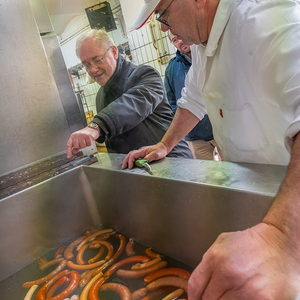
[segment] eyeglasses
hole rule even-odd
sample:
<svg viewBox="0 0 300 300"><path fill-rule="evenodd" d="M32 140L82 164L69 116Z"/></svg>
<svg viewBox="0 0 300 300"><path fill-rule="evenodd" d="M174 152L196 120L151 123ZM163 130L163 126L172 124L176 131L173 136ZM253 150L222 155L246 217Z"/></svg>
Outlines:
<svg viewBox="0 0 300 300"><path fill-rule="evenodd" d="M174 0L172 0L170 3L163 11L156 19L158 21L168 27L172 27L168 24L168 22L162 19L162 17L170 6Z"/></svg>
<svg viewBox="0 0 300 300"><path fill-rule="evenodd" d="M110 46L101 58L97 59L96 59L90 63L86 63L86 65L84 62L83 66L87 72L88 71L91 70L92 66L96 67L97 68L101 66L105 57L108 52L112 47L113 46Z"/></svg>

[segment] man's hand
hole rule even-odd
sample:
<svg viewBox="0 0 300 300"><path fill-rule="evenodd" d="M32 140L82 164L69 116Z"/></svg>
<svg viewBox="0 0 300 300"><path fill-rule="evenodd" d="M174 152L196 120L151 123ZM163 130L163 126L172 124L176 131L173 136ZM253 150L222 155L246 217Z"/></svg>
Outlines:
<svg viewBox="0 0 300 300"><path fill-rule="evenodd" d="M165 144L161 142L157 144L152 146L147 146L143 147L138 150L134 150L129 152L125 158L122 165L122 169L123 169L127 168L132 169L134 165L134 161L139 158L143 158L147 160L149 162L161 159L165 157L168 153L169 152Z"/></svg>
<svg viewBox="0 0 300 300"><path fill-rule="evenodd" d="M68 141L67 146L67 158L71 158L72 154L76 154L81 149L92 145L92 142L98 138L99 136L99 132L95 129L88 127L86 127L81 130L72 133Z"/></svg>
<svg viewBox="0 0 300 300"><path fill-rule="evenodd" d="M222 233L211 247L204 255L202 261L193 272L189 280L189 284L188 291L190 300L269 300L293 300L300 299L300 265L300 251L283 232L271 225L265 223L261 223L251 228L243 231L228 233Z"/></svg>

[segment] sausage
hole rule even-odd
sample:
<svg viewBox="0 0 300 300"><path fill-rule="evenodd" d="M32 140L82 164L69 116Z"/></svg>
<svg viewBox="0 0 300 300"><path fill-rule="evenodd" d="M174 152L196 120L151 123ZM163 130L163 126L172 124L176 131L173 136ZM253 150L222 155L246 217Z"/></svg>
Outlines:
<svg viewBox="0 0 300 300"><path fill-rule="evenodd" d="M96 262L92 264L86 264L82 265L76 264L71 261L68 261L67 263L68 267L69 267L76 270L84 270L93 269L98 267L102 265L106 262L105 260L101 260L101 261Z"/></svg>
<svg viewBox="0 0 300 300"><path fill-rule="evenodd" d="M140 288L142 289L136 290L136 291L132 293L132 300L139 300L146 296L148 292L149 291L145 288Z"/></svg>
<svg viewBox="0 0 300 300"><path fill-rule="evenodd" d="M77 287L80 279L80 274L76 271L72 271L69 273L70 281L70 282L67 288L62 292L54 297L50 298L47 299L51 300L60 300L66 297L72 293Z"/></svg>
<svg viewBox="0 0 300 300"><path fill-rule="evenodd" d="M45 263L39 266L41 267L38 267L42 270L43 270L49 267L49 266L53 266L52 265L60 263L63 259L64 261L64 258L58 258L54 259Z"/></svg>
<svg viewBox="0 0 300 300"><path fill-rule="evenodd" d="M161 261L162 259L159 257L156 258L145 263L140 264L140 263L137 264L132 266L131 269L134 270L138 270L149 267Z"/></svg>
<svg viewBox="0 0 300 300"><path fill-rule="evenodd" d="M172 300L176 299L182 295L185 291L182 289L178 289L174 291L169 294L162 299L163 300Z"/></svg>
<svg viewBox="0 0 300 300"><path fill-rule="evenodd" d="M92 300L99 300L98 296L98 292L100 287L106 280L105 276L100 278L91 286L89 293L89 298L87 299Z"/></svg>
<svg viewBox="0 0 300 300"><path fill-rule="evenodd" d="M64 276L62 277L55 283L50 287L47 293L47 298L51 298L55 293L59 287L60 287L65 283L71 280L70 279L68 276Z"/></svg>
<svg viewBox="0 0 300 300"><path fill-rule="evenodd" d="M69 274L70 272L70 270L65 270L59 273L54 276L43 285L39 290L36 296L36 300L46 300L47 298L47 292L48 288L49 288L59 279L64 276Z"/></svg>
<svg viewBox="0 0 300 300"><path fill-rule="evenodd" d="M106 277L111 277L114 273L116 271L120 268L126 265L139 262L146 262L150 260L151 259L145 256L133 256L124 259L116 263L112 266L105 272L103 276Z"/></svg>
<svg viewBox="0 0 300 300"><path fill-rule="evenodd" d="M120 244L118 249L111 259L108 260L105 264L98 268L93 272L93 276L94 275L98 273L103 271L117 260L117 259L122 253L123 252L126 245L126 239L123 235L119 234L116 234L114 235L120 239Z"/></svg>
<svg viewBox="0 0 300 300"><path fill-rule="evenodd" d="M135 252L133 248L134 243L133 239L129 239L129 240L126 245L125 250L126 255L129 257L135 255Z"/></svg>
<svg viewBox="0 0 300 300"><path fill-rule="evenodd" d="M129 289L129 288L122 284L118 283L107 283L101 286L100 287L100 291L105 290L117 292L120 295L121 299L122 300L131 300L131 293Z"/></svg>
<svg viewBox="0 0 300 300"><path fill-rule="evenodd" d="M56 251L54 255L54 258L58 258L62 257L63 251L65 247L66 246L63 246L59 247Z"/></svg>
<svg viewBox="0 0 300 300"><path fill-rule="evenodd" d="M31 300L32 297L34 293L38 287L38 285L35 285L31 286L31 287L26 294L24 298L24 300Z"/></svg>
<svg viewBox="0 0 300 300"><path fill-rule="evenodd" d="M101 255L102 256L104 252L104 247L100 246L99 250L96 256L95 256L88 261L89 264L93 263L100 259Z"/></svg>
<svg viewBox="0 0 300 300"><path fill-rule="evenodd" d="M76 260L77 264L79 264L84 265L85 263L85 261L83 259L83 255L85 250L88 248L89 244L87 244L83 246L78 252L76 256Z"/></svg>
<svg viewBox="0 0 300 300"><path fill-rule="evenodd" d="M103 259L107 261L108 260L112 257L114 250L114 249L111 243L110 243L106 241L96 240L98 241L94 240L96 241L92 241L91 244L99 244L105 246L107 248L108 252L105 258Z"/></svg>
<svg viewBox="0 0 300 300"><path fill-rule="evenodd" d="M87 237L81 242L80 243L77 247L76 250L79 251L86 243L90 241L97 236L103 234L109 233L113 231L113 229L106 229L104 230L98 231Z"/></svg>
<svg viewBox="0 0 300 300"><path fill-rule="evenodd" d="M47 259L43 257L40 257L38 260L39 265L41 266L47 263Z"/></svg>
<svg viewBox="0 0 300 300"><path fill-rule="evenodd" d="M25 288L27 287L31 287L31 286L36 284L38 285L43 283L47 281L60 272L65 268L67 264L67 260L63 259L60 263L58 267L46 276L34 281L24 283L22 286Z"/></svg>
<svg viewBox="0 0 300 300"><path fill-rule="evenodd" d="M105 281L105 279L102 272L100 272L94 276L86 285L83 289L80 296L80 300L87 300L88 298L87 299L90 290L93 284L99 279L99 281Z"/></svg>
<svg viewBox="0 0 300 300"><path fill-rule="evenodd" d="M81 274L81 278L79 282L79 286L82 287L84 287L88 282L91 278L92 276L92 272L93 274L94 269L90 269L92 270L88 270Z"/></svg>
<svg viewBox="0 0 300 300"><path fill-rule="evenodd" d="M151 273L144 278L144 281L145 283L149 283L159 278L169 276L177 276L182 278L189 279L190 275L191 275L190 272L187 271L183 269L177 268L163 268L165 269L158 270L152 273Z"/></svg>
<svg viewBox="0 0 300 300"><path fill-rule="evenodd" d="M116 272L117 276L121 277L122 278L138 278L143 277L157 270L164 268L167 264L167 262L166 261L162 261L152 266L138 270L124 270L120 269Z"/></svg>
<svg viewBox="0 0 300 300"><path fill-rule="evenodd" d="M82 236L80 237L74 241L65 249L64 254L64 258L68 260L72 259L74 256L73 252L74 248L78 245L84 240L86 239L86 236Z"/></svg>
<svg viewBox="0 0 300 300"><path fill-rule="evenodd" d="M188 286L188 281L187 279L174 276L167 276L169 277L164 277L157 279L146 286L146 287L148 291L152 291L158 288L165 286L172 286L178 288L184 289L187 294Z"/></svg>
<svg viewBox="0 0 300 300"><path fill-rule="evenodd" d="M150 257L152 259L163 256L159 254L153 252L151 248L147 248L145 251L146 255Z"/></svg>
<svg viewBox="0 0 300 300"><path fill-rule="evenodd" d="M153 291L146 295L148 296L145 297L141 299L143 300L152 300L157 298L157 296L167 292L171 292L174 291L174 287L161 287L163 288L159 288Z"/></svg>

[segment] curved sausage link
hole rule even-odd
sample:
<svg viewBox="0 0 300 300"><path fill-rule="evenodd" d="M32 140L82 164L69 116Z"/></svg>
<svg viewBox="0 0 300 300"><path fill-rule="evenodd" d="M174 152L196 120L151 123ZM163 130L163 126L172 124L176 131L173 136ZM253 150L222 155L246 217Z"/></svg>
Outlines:
<svg viewBox="0 0 300 300"><path fill-rule="evenodd" d="M119 234L115 234L116 237L120 239L120 244L118 249L111 259L110 259L102 266L96 269L93 273L94 276L96 274L103 271L117 260L117 259L123 252L125 248L126 244L126 239L123 235Z"/></svg>
<svg viewBox="0 0 300 300"><path fill-rule="evenodd" d="M142 289L137 290L132 293L132 300L139 300L146 296L148 292L149 291L145 288L140 288Z"/></svg>
<svg viewBox="0 0 300 300"><path fill-rule="evenodd" d="M75 255L73 253L74 248L78 245L87 238L86 237L85 235L83 236L82 236L75 240L65 249L64 254L64 258L68 260L72 259Z"/></svg>
<svg viewBox="0 0 300 300"><path fill-rule="evenodd" d="M99 300L98 296L98 292L101 285L103 285L106 280L106 278L104 277L99 278L92 286L91 286L88 297L89 300Z"/></svg>
<svg viewBox="0 0 300 300"><path fill-rule="evenodd" d="M97 268L107 262L104 260L102 260L95 263L91 264L89 264L79 265L72 262L73 261L68 261L67 263L68 267L76 270L84 270L93 269Z"/></svg>
<svg viewBox="0 0 300 300"><path fill-rule="evenodd" d="M43 270L49 267L50 266L57 264L58 264L63 260L65 259L63 258L57 258L40 265L39 269L40 268L42 270Z"/></svg>
<svg viewBox="0 0 300 300"><path fill-rule="evenodd" d="M151 273L144 278L144 282L147 283L149 283L159 278L169 276L177 276L182 278L189 279L191 273L183 269L179 268L163 268L165 269L158 270L152 273Z"/></svg>
<svg viewBox="0 0 300 300"><path fill-rule="evenodd" d="M116 273L119 277L124 278L138 278L143 277L155 271L163 268L166 267L167 263L166 261L162 261L152 266L138 270L125 270L119 269Z"/></svg>
<svg viewBox="0 0 300 300"><path fill-rule="evenodd" d="M92 240L97 236L99 235L103 235L107 233L109 233L113 231L113 229L106 229L104 230L98 231L87 237L77 246L76 250L78 251L87 243Z"/></svg>
<svg viewBox="0 0 300 300"><path fill-rule="evenodd" d="M105 281L105 279L102 272L96 274L86 285L83 289L80 296L80 300L87 300L90 293L89 292L94 283L98 281Z"/></svg>
<svg viewBox="0 0 300 300"><path fill-rule="evenodd" d="M99 244L105 246L107 248L108 252L105 258L103 259L107 261L108 260L112 257L114 250L114 249L111 243L110 243L106 241L99 240L95 240L90 243L92 244Z"/></svg>
<svg viewBox="0 0 300 300"><path fill-rule="evenodd" d="M149 293L148 293L146 297L142 298L142 300L152 300L157 298L157 296L167 292L171 292L174 291L174 287L161 287L163 288L159 288Z"/></svg>
<svg viewBox="0 0 300 300"><path fill-rule="evenodd" d="M65 247L66 246L63 246L59 247L56 251L54 255L54 258L58 258L62 257L63 251Z"/></svg>
<svg viewBox="0 0 300 300"><path fill-rule="evenodd" d="M176 299L182 295L182 293L183 295L185 291L182 289L178 289L174 291L169 294L162 299L163 300L172 300Z"/></svg>
<svg viewBox="0 0 300 300"><path fill-rule="evenodd" d="M101 286L100 287L100 291L105 290L117 292L120 295L121 299L122 300L131 300L131 293L129 289L129 288L122 284L118 283L107 283Z"/></svg>
<svg viewBox="0 0 300 300"><path fill-rule="evenodd" d="M34 281L24 283L22 286L26 288L27 287L31 287L31 286L36 284L38 285L43 283L47 281L60 272L65 268L67 264L67 260L63 259L60 263L58 267L46 276Z"/></svg>
<svg viewBox="0 0 300 300"><path fill-rule="evenodd" d="M146 255L150 257L152 259L159 257L160 257L163 255L153 252L151 248L147 248L145 251Z"/></svg>
<svg viewBox="0 0 300 300"><path fill-rule="evenodd" d="M162 260L160 257L158 257L154 259L149 261L149 262L144 263L140 264L140 263L137 264L132 266L131 269L134 270L138 270L149 267L153 265L154 265Z"/></svg>
<svg viewBox="0 0 300 300"><path fill-rule="evenodd" d="M152 291L158 288L165 286L172 286L178 288L184 289L187 294L188 286L188 281L187 279L174 276L167 276L169 277L164 277L157 279L146 286L146 287L148 291Z"/></svg>
<svg viewBox="0 0 300 300"><path fill-rule="evenodd" d="M126 265L135 263L140 262L145 262L150 261L150 258L149 258L145 256L133 256L124 259L116 263L112 266L104 273L104 277L111 277L114 273L115 272L120 268Z"/></svg>
<svg viewBox="0 0 300 300"><path fill-rule="evenodd" d="M42 266L48 262L46 258L42 257L41 256L38 260L39 265Z"/></svg>
<svg viewBox="0 0 300 300"><path fill-rule="evenodd" d="M129 239L129 240L126 245L125 250L126 255L129 257L135 255L135 252L133 248L134 243L133 239Z"/></svg>
<svg viewBox="0 0 300 300"><path fill-rule="evenodd" d="M76 256L76 260L77 264L84 265L85 263L84 259L83 261L83 256L84 252L89 246L89 244L87 244L83 246L78 252Z"/></svg>
<svg viewBox="0 0 300 300"><path fill-rule="evenodd" d="M92 270L88 270L81 274L81 278L79 282L79 286L82 287L84 287L89 281L92 277L92 274L95 269L90 269Z"/></svg>
<svg viewBox="0 0 300 300"><path fill-rule="evenodd" d="M32 297L34 293L38 287L38 285L35 285L31 286L31 287L26 294L24 298L24 300L31 300Z"/></svg>
<svg viewBox="0 0 300 300"><path fill-rule="evenodd" d="M70 278L68 276L64 276L62 277L55 283L50 287L47 293L47 298L51 298L55 293L59 287L60 287L65 283L70 281Z"/></svg>
<svg viewBox="0 0 300 300"><path fill-rule="evenodd" d="M69 273L70 281L70 282L67 288L62 292L54 297L48 299L51 300L60 300L66 297L72 293L77 287L79 283L80 278L80 274L76 271L72 271Z"/></svg>
<svg viewBox="0 0 300 300"><path fill-rule="evenodd" d="M99 250L97 254L97 255L90 259L89 259L88 263L90 264L95 262L100 259L104 252L104 247L100 246Z"/></svg>
<svg viewBox="0 0 300 300"><path fill-rule="evenodd" d="M70 270L65 270L59 273L54 276L43 285L39 290L36 296L36 300L46 300L47 298L47 290L59 279L64 276L68 275L70 272Z"/></svg>

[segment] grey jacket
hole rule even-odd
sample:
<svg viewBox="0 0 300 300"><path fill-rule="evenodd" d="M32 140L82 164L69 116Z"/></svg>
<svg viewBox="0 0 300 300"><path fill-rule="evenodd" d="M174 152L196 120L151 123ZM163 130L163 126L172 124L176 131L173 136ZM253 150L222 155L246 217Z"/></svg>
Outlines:
<svg viewBox="0 0 300 300"><path fill-rule="evenodd" d="M127 61L119 54L116 70L112 76L105 85L99 89L96 99L96 108L98 112L93 121L99 125L101 131L101 135L97 141L101 143L105 142L108 152L113 153L120 153L127 154L129 151L138 149L143 146L152 145L157 143L161 140L171 123L173 118L173 112L168 102L162 80L159 73L152 67L144 65L137 66L132 63ZM193 158L192 154L186 142L182 140L176 145L168 155L171 157L178 157Z"/></svg>

